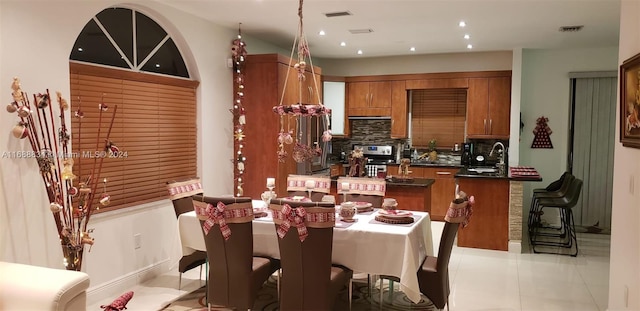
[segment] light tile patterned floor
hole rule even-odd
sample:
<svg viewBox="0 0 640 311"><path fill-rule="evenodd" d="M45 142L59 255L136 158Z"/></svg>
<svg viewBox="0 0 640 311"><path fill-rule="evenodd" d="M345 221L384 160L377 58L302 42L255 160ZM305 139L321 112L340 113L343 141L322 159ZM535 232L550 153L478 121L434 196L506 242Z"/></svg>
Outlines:
<svg viewBox="0 0 640 311"><path fill-rule="evenodd" d="M451 290L450 303L450 310L457 311L490 310L494 311L503 310L540 311L545 310L580 311L597 310L604 311L607 307L609 272L609 235L578 234L580 252L577 257L557 255L524 253L518 254L506 252L454 247L450 263ZM177 272L166 274L132 289L136 294L128 305L128 310L159 310L173 300L200 287L203 283L198 280L198 269L194 269L183 275L182 290L177 290L178 278ZM433 222L434 245L438 245L443 223ZM111 301L102 301L96 304L88 306L88 310L99 310L100 305Z"/></svg>

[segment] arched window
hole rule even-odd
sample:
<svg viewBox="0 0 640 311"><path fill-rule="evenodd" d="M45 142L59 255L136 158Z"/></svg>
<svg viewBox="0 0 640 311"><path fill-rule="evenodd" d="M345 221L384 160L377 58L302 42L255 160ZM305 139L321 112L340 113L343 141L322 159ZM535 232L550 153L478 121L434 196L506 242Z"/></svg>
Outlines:
<svg viewBox="0 0 640 311"><path fill-rule="evenodd" d="M108 193L111 198L111 204L100 207L100 211L111 210L167 198L165 182L195 176L197 170L196 165L196 90L198 82L189 79L189 73L179 50L167 32L153 20L140 12L127 8L110 8L102 11L90 20L79 35L70 54L71 114L79 109L85 114L83 118L71 118L73 152L79 158L73 168L82 183L90 175L96 156L106 155L98 178L100 183L96 191ZM109 156L98 149L105 144L99 140L104 138L113 110L117 105L117 110L109 138L120 150L117 156ZM100 119L100 103L109 107ZM101 182L107 179L106 188ZM96 200L102 196L96 193ZM97 201L92 206L100 206Z"/></svg>
<svg viewBox="0 0 640 311"><path fill-rule="evenodd" d="M117 67L138 71L157 73L180 77L189 78L188 72L182 57L175 43L164 29L150 18L139 12L125 8L110 8L102 11L86 24L75 42L70 58L72 60Z"/></svg>

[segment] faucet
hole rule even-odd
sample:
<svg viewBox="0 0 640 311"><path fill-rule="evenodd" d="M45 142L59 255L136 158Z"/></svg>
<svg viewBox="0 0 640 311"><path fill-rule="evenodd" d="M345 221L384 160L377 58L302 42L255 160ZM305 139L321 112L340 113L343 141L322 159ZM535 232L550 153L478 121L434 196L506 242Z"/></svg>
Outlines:
<svg viewBox="0 0 640 311"><path fill-rule="evenodd" d="M505 166L504 159L506 151L506 149L504 145L500 142L496 142L493 146L488 156L492 156L494 151L498 145L499 146L503 149L502 150L497 152L499 152L498 159L499 157L499 163L495 165L497 166L499 170L499 175L504 175L506 171L505 170Z"/></svg>
<svg viewBox="0 0 640 311"><path fill-rule="evenodd" d="M500 142L496 142L493 146L489 154L489 156L492 156L494 151L498 145L499 146L503 149L502 150L500 153L498 157L499 157L500 164L504 164L504 157L506 149L504 145Z"/></svg>

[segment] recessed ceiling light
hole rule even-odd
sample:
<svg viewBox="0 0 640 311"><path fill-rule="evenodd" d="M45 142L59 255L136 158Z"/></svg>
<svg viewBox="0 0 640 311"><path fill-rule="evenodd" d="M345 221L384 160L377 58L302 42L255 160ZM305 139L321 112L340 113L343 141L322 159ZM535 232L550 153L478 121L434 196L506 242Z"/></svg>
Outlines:
<svg viewBox="0 0 640 311"><path fill-rule="evenodd" d="M155 67L158 68L160 67L160 64L155 64Z"/></svg>
<svg viewBox="0 0 640 311"><path fill-rule="evenodd" d="M460 27L465 27L466 25L465 21L460 21L459 24Z"/></svg>
<svg viewBox="0 0 640 311"><path fill-rule="evenodd" d="M470 39L470 35L469 34L465 34L464 37L464 39L468 39L466 40Z"/></svg>
<svg viewBox="0 0 640 311"><path fill-rule="evenodd" d="M415 47L411 47L410 50L412 52L413 52L417 49Z"/></svg>
<svg viewBox="0 0 640 311"><path fill-rule="evenodd" d="M345 45L346 47L346 41L345 43L344 41L340 43L340 46L344 47Z"/></svg>
<svg viewBox="0 0 640 311"><path fill-rule="evenodd" d="M77 50L80 52L84 51L83 50L82 46L81 48L80 46Z"/></svg>
<svg viewBox="0 0 640 311"><path fill-rule="evenodd" d="M319 33L320 36L324 36L325 35L325 31L324 30L320 30Z"/></svg>
<svg viewBox="0 0 640 311"><path fill-rule="evenodd" d="M467 47L467 49L472 49L473 48L472 44L468 44Z"/></svg>
<svg viewBox="0 0 640 311"><path fill-rule="evenodd" d="M363 51L362 50L358 50L357 53L358 55L362 55L363 53Z"/></svg>

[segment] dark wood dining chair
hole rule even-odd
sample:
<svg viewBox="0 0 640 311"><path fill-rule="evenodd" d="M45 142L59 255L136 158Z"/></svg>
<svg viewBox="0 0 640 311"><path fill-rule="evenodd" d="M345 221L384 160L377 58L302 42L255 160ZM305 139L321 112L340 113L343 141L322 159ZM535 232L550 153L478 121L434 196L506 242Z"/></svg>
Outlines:
<svg viewBox="0 0 640 311"><path fill-rule="evenodd" d="M449 308L448 298L450 293L449 274L448 267L453 246L460 223L452 223L445 220L445 223L439 246L438 257L428 256L426 257L417 273L421 293L428 297L438 309L443 309L445 305Z"/></svg>
<svg viewBox="0 0 640 311"><path fill-rule="evenodd" d="M306 181L314 181L314 187L311 192L311 197L310 199L314 202L321 202L323 197L330 194L331 183L331 179L328 177L322 177L306 175L288 175L287 180L287 193L289 197L297 196L301 196L308 197L309 193L306 187Z"/></svg>
<svg viewBox="0 0 640 311"><path fill-rule="evenodd" d="M208 304L247 310L252 308L259 290L271 275L280 268L279 261L271 258L253 256L253 232L252 221L254 217L251 198L247 197L204 197L200 200L193 200L193 205L202 227L209 263L209 281L207 287L207 294Z"/></svg>
<svg viewBox="0 0 640 311"><path fill-rule="evenodd" d="M340 197L336 200L340 202L345 202L345 193L346 195L346 201L363 202L371 203L373 208L381 208L386 191L386 180L379 178L353 177L340 177L337 181L337 192ZM342 183L349 183L349 190L342 189Z"/></svg>
<svg viewBox="0 0 640 311"><path fill-rule="evenodd" d="M193 207L192 198L195 196L202 196L203 191L200 178L195 177L183 180L171 181L166 183L167 190L169 194L169 199L172 201L176 217L183 213L193 211ZM178 264L178 270L180 274L179 279L178 289L181 289L181 282L182 274L196 267L200 267L200 277L202 274L202 267L206 262L207 259L206 252L197 250L190 254L182 256Z"/></svg>
<svg viewBox="0 0 640 311"><path fill-rule="evenodd" d="M351 305L353 271L343 266L332 265L333 230L335 225L335 209L333 203L319 202L301 202L272 199L270 203L278 238L282 269L282 276L280 290L280 310L332 310L339 292L343 287L348 285L349 305Z"/></svg>

